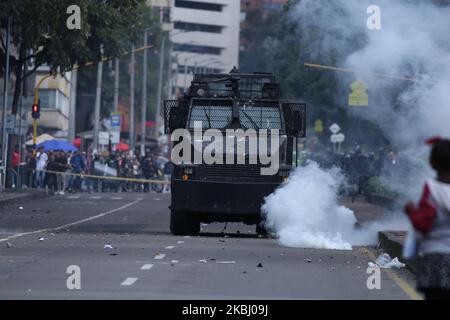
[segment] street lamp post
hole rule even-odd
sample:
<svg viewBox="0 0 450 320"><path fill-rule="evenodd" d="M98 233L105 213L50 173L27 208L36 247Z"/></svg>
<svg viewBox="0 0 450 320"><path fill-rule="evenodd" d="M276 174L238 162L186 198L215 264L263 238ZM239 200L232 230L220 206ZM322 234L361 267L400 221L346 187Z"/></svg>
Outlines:
<svg viewBox="0 0 450 320"><path fill-rule="evenodd" d="M162 38L161 43L159 73L158 86L156 111L155 122L155 130L154 135L156 139L159 138L159 121L161 109L162 91L163 72L164 68L164 57L165 45L167 36L165 34Z"/></svg>
<svg viewBox="0 0 450 320"><path fill-rule="evenodd" d="M8 91L9 69L9 64L10 42L10 37L11 21L12 19L10 14L8 17L6 35L6 47L5 68L5 72L3 90L4 95L3 96L3 107L2 122L3 126L2 137L2 164L3 170L2 175L4 176L2 181L0 181L0 187L3 189L5 186L6 178L5 180L6 174L7 150L8 140L8 136L6 130L6 114L7 110L6 108L8 101Z"/></svg>
<svg viewBox="0 0 450 320"><path fill-rule="evenodd" d="M147 102L147 73L148 69L147 62L148 62L147 55L147 50L144 50L143 55L143 76L142 87L143 85L142 92L142 105L141 114L142 112L141 121L141 156L145 156L145 150L146 124ZM147 44L148 38L147 40L148 35L147 31L145 31L144 38L144 46L147 46Z"/></svg>
<svg viewBox="0 0 450 320"><path fill-rule="evenodd" d="M133 44L131 56L130 88L130 116L129 137L130 149L132 153L134 153L135 143L135 119L134 100L135 70L135 59L134 46Z"/></svg>

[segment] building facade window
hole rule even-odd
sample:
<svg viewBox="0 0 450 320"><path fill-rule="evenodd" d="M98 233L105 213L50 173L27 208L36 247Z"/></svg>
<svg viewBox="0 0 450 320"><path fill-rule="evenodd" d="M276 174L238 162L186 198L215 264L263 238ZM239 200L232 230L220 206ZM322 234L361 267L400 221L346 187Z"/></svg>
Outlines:
<svg viewBox="0 0 450 320"><path fill-rule="evenodd" d="M223 32L222 31L223 27L221 26L204 24L184 22L179 21L174 23L174 29L188 31L190 32L195 31L202 32L215 33L219 34Z"/></svg>
<svg viewBox="0 0 450 320"><path fill-rule="evenodd" d="M223 8L223 5L214 3L200 2L191 1L183 0L175 0L175 7L191 9L202 10L211 11L222 12Z"/></svg>
<svg viewBox="0 0 450 320"><path fill-rule="evenodd" d="M176 51L183 52L195 53L204 54L217 55L221 55L222 49L217 47L206 46L202 45L181 44L176 46L174 50Z"/></svg>

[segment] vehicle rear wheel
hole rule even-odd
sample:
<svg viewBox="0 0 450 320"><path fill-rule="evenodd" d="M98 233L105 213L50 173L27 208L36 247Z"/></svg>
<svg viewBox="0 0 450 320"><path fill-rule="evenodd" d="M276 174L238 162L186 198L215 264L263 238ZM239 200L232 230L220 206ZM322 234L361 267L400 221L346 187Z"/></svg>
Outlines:
<svg viewBox="0 0 450 320"><path fill-rule="evenodd" d="M194 217L192 213L187 212L183 211L175 211L171 210L170 230L173 235L197 235L200 231L200 222Z"/></svg>

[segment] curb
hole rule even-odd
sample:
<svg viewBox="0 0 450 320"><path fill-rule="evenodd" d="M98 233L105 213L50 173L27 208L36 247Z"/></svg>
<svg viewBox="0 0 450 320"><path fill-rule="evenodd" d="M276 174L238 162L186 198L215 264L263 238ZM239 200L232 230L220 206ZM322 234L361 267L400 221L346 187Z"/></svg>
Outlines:
<svg viewBox="0 0 450 320"><path fill-rule="evenodd" d="M41 190L37 191L35 190L31 192L23 192L17 191L9 192L10 196L9 198L3 199L0 198L0 208L1 208L6 205L12 204L23 203L26 201L34 199L41 198L49 196L45 190Z"/></svg>
<svg viewBox="0 0 450 320"><path fill-rule="evenodd" d="M418 265L417 261L406 260L402 259L404 242L407 235L407 231L379 231L379 243L382 249L387 253L393 258L398 257L401 262L405 263L408 268L414 273L417 274L418 272Z"/></svg>

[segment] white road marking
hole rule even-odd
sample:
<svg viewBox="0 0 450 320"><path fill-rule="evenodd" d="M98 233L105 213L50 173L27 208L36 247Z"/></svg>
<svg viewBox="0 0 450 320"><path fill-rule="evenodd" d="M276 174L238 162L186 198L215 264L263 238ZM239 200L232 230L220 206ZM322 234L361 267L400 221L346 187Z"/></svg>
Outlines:
<svg viewBox="0 0 450 320"><path fill-rule="evenodd" d="M120 284L123 286L130 286L134 284L134 283L139 279L137 278L130 277L126 279Z"/></svg>
<svg viewBox="0 0 450 320"><path fill-rule="evenodd" d="M150 270L153 266L153 264L145 264L139 269L142 270Z"/></svg>
<svg viewBox="0 0 450 320"><path fill-rule="evenodd" d="M178 244L183 244L185 242L183 241L177 241Z"/></svg>
<svg viewBox="0 0 450 320"><path fill-rule="evenodd" d="M78 199L81 197L79 196L67 196L67 199Z"/></svg>
<svg viewBox="0 0 450 320"><path fill-rule="evenodd" d="M185 239L186 237L186 239L191 237L189 236L184 236Z"/></svg>
<svg viewBox="0 0 450 320"><path fill-rule="evenodd" d="M171 250L175 248L175 246L168 246L164 248L167 249Z"/></svg>
<svg viewBox="0 0 450 320"><path fill-rule="evenodd" d="M63 225L58 227L42 229L28 232L20 233L4 238L0 239L0 242L8 241L12 239L21 237L23 236L37 234L45 232L51 232L56 231L80 224L86 222L100 218L111 214L125 209L141 201L143 198L139 198L118 208L113 209L99 214L94 216Z"/></svg>
<svg viewBox="0 0 450 320"><path fill-rule="evenodd" d="M124 198L122 197L111 197L112 200L121 200Z"/></svg>
<svg viewBox="0 0 450 320"><path fill-rule="evenodd" d="M154 259L160 260L164 259L165 255L166 254L159 254L155 256Z"/></svg>
<svg viewBox="0 0 450 320"><path fill-rule="evenodd" d="M100 199L103 197L99 196L90 196L89 199Z"/></svg>

